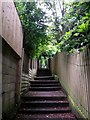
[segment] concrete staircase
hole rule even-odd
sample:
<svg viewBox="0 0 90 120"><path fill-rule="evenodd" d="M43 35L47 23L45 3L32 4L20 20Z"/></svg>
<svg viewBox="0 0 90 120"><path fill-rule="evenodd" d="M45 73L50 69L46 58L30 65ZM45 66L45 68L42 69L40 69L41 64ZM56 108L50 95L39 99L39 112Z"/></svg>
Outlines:
<svg viewBox="0 0 90 120"><path fill-rule="evenodd" d="M37 78L36 76L34 81L30 80L31 85L29 89L29 92L25 94L22 98L22 101L21 106L15 120L66 120L76 120L76 118L72 112L69 106L69 102L67 101L67 97L65 93L64 93L60 84L59 81L54 79L54 77L52 77L50 71L48 70L38 70L37 74Z"/></svg>

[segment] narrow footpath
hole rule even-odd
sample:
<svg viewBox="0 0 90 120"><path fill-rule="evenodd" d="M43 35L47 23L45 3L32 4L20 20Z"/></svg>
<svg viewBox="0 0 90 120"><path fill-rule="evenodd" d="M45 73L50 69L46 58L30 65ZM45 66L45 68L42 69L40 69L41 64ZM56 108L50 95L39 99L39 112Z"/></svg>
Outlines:
<svg viewBox="0 0 90 120"><path fill-rule="evenodd" d="M22 98L22 101L21 106L19 110L15 120L66 120L76 120L76 118L72 112L69 106L69 102L67 101L67 97L65 93L64 93L62 88L58 80L55 80L52 76L49 70L39 70L37 73L37 77L35 77L35 79L30 81L31 85L30 86L29 92L25 94Z"/></svg>

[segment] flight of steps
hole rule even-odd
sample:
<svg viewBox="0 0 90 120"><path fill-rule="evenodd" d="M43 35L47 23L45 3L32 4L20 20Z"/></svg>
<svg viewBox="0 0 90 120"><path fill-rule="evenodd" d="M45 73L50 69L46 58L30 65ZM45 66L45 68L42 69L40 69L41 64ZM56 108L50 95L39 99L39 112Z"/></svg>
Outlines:
<svg viewBox="0 0 90 120"><path fill-rule="evenodd" d="M59 81L54 79L54 77L52 77L50 71L48 70L39 70L37 74L37 77L35 77L35 80L32 80L30 81L31 85L29 89L29 92L25 94L22 98L22 101L21 106L15 120L66 120L76 120L76 118L73 113L72 113L68 103L67 98L60 85Z"/></svg>

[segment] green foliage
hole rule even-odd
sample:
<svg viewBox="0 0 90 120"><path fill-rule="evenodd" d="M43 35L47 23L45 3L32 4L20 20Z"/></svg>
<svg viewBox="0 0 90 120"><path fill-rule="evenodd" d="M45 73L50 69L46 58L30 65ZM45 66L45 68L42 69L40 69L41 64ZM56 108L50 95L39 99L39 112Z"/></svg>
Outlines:
<svg viewBox="0 0 90 120"><path fill-rule="evenodd" d="M46 33L47 25L45 25L45 21L46 17L45 12L44 12L39 8L37 8L37 4L34 2L19 2L21 3L16 3L16 6L20 16L21 21L23 26L24 34L24 47L27 54L32 57L37 56L37 53L42 51L38 51L38 48L41 42L41 46L42 48L44 44L47 44L48 38L47 34Z"/></svg>
<svg viewBox="0 0 90 120"><path fill-rule="evenodd" d="M45 13L41 8L37 8L37 3L33 2L25 3L16 3L17 9L19 13L21 21L23 26L24 32L24 47L27 54L32 57L38 57L38 59L41 55L46 56L51 56L57 53L57 52L64 51L73 52L77 49L81 51L83 50L83 46L84 46L90 43L90 2L77 2L69 4L66 4L62 3L60 7L61 11L62 17L57 16L57 14L55 2L51 1L53 2L47 2L43 3L45 8L49 9L48 10L48 11L52 11L52 15L50 16ZM59 5L61 3L60 1Z"/></svg>
<svg viewBox="0 0 90 120"><path fill-rule="evenodd" d="M86 2L82 3L83 2L76 2L78 3L74 3L67 5L66 9L66 13L64 15L61 19L61 27L63 24L64 28L64 34L62 34L61 40L59 44L57 45L60 47L61 51L64 51L62 50L72 52L76 49L82 50L81 49L83 48L80 48L90 43L90 2ZM63 41L62 43L61 45L61 41Z"/></svg>

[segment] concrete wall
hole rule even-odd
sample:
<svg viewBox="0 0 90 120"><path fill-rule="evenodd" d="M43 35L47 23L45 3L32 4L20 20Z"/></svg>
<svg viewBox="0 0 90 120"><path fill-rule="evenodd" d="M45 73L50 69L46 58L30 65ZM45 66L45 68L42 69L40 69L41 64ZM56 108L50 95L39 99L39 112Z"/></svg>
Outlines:
<svg viewBox="0 0 90 120"><path fill-rule="evenodd" d="M0 78L0 116L3 111L3 117L1 118L5 119L5 120L10 118L13 113L15 108L19 102L20 98L20 91L21 77L22 65L21 67L22 55L23 37L22 26L17 12L14 4L13 0L12 0L9 2L3 2L3 0L0 0L0 35L2 39L2 45L0 45L1 50L2 48L2 53L0 50L0 59L2 58L2 62L0 61L0 77L2 76L2 79ZM2 64L2 68L1 70L1 66ZM12 113L11 115L8 113ZM2 107L1 104L1 102L2 103ZM2 102L1 101L2 99Z"/></svg>
<svg viewBox="0 0 90 120"><path fill-rule="evenodd" d="M7 44L3 39L2 47L3 45L2 54L2 102L3 100L2 104L3 108L2 113L3 111L3 117L8 116L10 112L12 112L17 103L17 98L18 100L17 95L19 98L17 91L18 93L17 89L17 86L20 86L20 81L17 82L17 78L19 80L17 77L17 71L18 73L17 68L17 66L19 58L17 56L15 52L11 49L9 45L7 45Z"/></svg>
<svg viewBox="0 0 90 120"><path fill-rule="evenodd" d="M22 41L23 43L22 38L23 40L22 26L18 15L14 4L13 0L10 0L10 2L3 2L3 1L4 0L0 0L1 2L0 1L0 5L2 1L2 16L1 15L2 19L2 35L1 35L4 39L12 48L21 58L22 50Z"/></svg>
<svg viewBox="0 0 90 120"><path fill-rule="evenodd" d="M2 5L1 0L0 1L0 35L2 35Z"/></svg>
<svg viewBox="0 0 90 120"><path fill-rule="evenodd" d="M29 58L25 52L24 51L23 49L23 70L22 68L23 72L23 73L28 74L29 74Z"/></svg>
<svg viewBox="0 0 90 120"><path fill-rule="evenodd" d="M1 120L2 116L2 39L0 35L0 120Z"/></svg>
<svg viewBox="0 0 90 120"><path fill-rule="evenodd" d="M86 48L85 51L79 53L71 54L63 53L59 53L53 58L52 59L51 66L52 66L51 68L54 74L58 73L57 74L61 83L68 95L68 98L74 111L78 115L77 113L79 113L79 116L86 118L89 118L90 120L90 49L88 48ZM56 69L56 73L54 70L52 69Z"/></svg>
<svg viewBox="0 0 90 120"><path fill-rule="evenodd" d="M55 55L52 59L51 57L50 64L50 69L53 75L57 75L57 69L56 71L57 65L57 55Z"/></svg>
<svg viewBox="0 0 90 120"><path fill-rule="evenodd" d="M31 68L33 77L32 75L33 79L34 78L35 74L36 76L38 64L37 61L37 59L32 59L31 62Z"/></svg>

